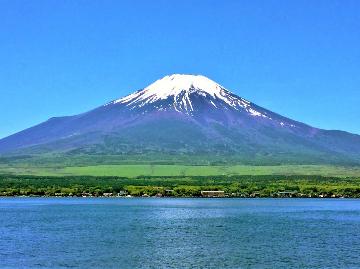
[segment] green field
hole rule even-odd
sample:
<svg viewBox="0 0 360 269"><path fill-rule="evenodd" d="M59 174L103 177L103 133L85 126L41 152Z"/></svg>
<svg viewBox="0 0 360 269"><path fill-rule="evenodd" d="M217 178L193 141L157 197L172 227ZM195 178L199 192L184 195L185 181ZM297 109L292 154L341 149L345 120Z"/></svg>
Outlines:
<svg viewBox="0 0 360 269"><path fill-rule="evenodd" d="M202 166L180 165L96 165L92 166L51 167L17 166L0 166L0 173L5 174L48 176L110 176L127 177L132 178L146 176L160 176L164 177L185 176L216 176L253 175L314 175L334 177L343 177L360 178L360 167L348 167L320 165L289 165L267 166L247 166L243 165L225 166Z"/></svg>
<svg viewBox="0 0 360 269"><path fill-rule="evenodd" d="M283 191L291 191L296 192L296 197L347 197L360 198L360 167L352 167L317 165L289 165L267 166L248 166L240 165L226 166L162 165L138 164L136 165L114 165L72 166L64 167L24 165L8 166L0 166L0 196L32 195L49 196L80 196L87 195L100 196L104 193L112 193L116 195L121 189L134 196L148 195L153 196L157 194L168 195L165 190L170 188L174 191L171 195L179 197L199 197L202 190L223 190L228 196L245 197L276 197L277 193Z"/></svg>

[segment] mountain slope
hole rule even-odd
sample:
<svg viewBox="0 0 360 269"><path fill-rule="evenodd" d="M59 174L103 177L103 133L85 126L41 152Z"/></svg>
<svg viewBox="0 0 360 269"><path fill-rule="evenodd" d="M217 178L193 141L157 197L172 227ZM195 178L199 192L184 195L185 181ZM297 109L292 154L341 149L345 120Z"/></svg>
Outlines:
<svg viewBox="0 0 360 269"><path fill-rule="evenodd" d="M203 156L210 159L215 156L224 160L234 159L243 162L275 160L284 163L349 163L358 162L360 158L360 136L339 131L325 131L284 117L237 96L213 81L203 76L183 75L171 75L163 78L143 89L82 114L67 117L53 118L36 126L0 140L0 154L27 154L60 153L66 156L83 155L125 155L140 156L152 154Z"/></svg>

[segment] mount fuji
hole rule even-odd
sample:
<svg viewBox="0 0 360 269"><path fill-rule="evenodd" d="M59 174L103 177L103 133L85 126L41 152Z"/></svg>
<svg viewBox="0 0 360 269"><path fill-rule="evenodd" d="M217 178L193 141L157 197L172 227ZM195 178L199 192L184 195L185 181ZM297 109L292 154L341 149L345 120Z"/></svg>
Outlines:
<svg viewBox="0 0 360 269"><path fill-rule="evenodd" d="M45 122L0 140L0 153L4 156L24 155L31 156L48 155L59 155L71 158L75 156L118 156L123 159L154 160L160 156L162 160L194 156L211 161L264 164L269 163L339 163L360 163L360 136L342 131L331 131L319 129L272 112L234 94L219 84L201 75L186 75L174 74L160 79L143 89L82 114L71 116L52 118Z"/></svg>

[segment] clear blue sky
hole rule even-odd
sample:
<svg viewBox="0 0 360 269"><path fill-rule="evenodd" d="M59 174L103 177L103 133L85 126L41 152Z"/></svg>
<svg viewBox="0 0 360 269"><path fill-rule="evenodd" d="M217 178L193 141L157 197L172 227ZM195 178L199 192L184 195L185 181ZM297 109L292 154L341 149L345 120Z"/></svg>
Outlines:
<svg viewBox="0 0 360 269"><path fill-rule="evenodd" d="M360 134L360 0L279 1L229 1L169 1L126 1L20 0L0 0L0 137L6 136L55 116L70 115L86 111L145 86L164 75L176 73L202 74L218 82L237 94L273 111L314 126L329 129L340 129Z"/></svg>

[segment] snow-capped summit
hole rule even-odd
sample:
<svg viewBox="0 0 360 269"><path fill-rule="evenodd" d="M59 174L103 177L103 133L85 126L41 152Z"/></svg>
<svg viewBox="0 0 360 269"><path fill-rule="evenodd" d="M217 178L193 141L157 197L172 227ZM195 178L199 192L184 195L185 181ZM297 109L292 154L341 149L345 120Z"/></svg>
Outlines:
<svg viewBox="0 0 360 269"><path fill-rule="evenodd" d="M173 74L164 77L156 81L147 87L142 91L134 95L130 95L126 97L119 100L121 102L125 102L130 99L136 96L141 96L140 100L144 100L149 98L148 102L153 102L160 99L166 99L170 96L177 96L183 92L191 93L196 91L205 93L210 95L213 97L220 96L223 89L224 91L224 87L204 76L200 75Z"/></svg>
<svg viewBox="0 0 360 269"><path fill-rule="evenodd" d="M167 110L172 109L181 113L191 114L198 109L199 99L201 99L212 107L212 109L218 109L223 108L228 109L243 110L253 116L258 116L268 118L267 114L256 110L252 106L250 102L243 98L239 97L232 93L224 87L212 80L204 76L200 75L172 74L164 77L156 81L145 88L122 98L116 100L106 105L113 104L124 104L130 109L142 108L150 104L159 110Z"/></svg>

